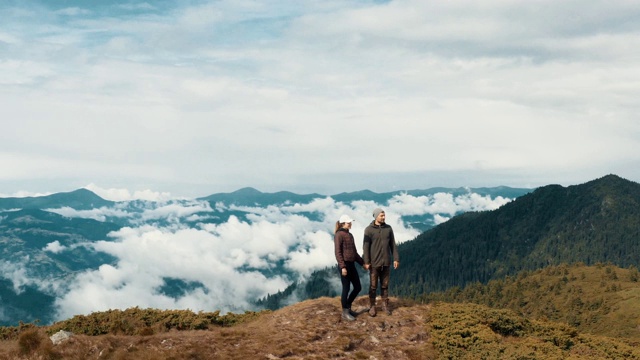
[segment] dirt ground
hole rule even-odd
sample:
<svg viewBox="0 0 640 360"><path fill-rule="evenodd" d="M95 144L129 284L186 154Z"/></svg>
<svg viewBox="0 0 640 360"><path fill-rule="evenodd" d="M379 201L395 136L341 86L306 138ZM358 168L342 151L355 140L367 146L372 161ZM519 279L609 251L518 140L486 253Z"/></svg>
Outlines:
<svg viewBox="0 0 640 360"><path fill-rule="evenodd" d="M273 312L266 313L253 321L233 326L194 331L174 331L146 336L95 336L75 335L61 344L53 346L47 337L32 353L21 352L18 341L5 341L0 344L0 359L147 359L151 360L172 359L350 359L427 359L435 357L425 325L428 321L430 306L415 304L394 298L390 298L391 316L378 311L376 318L368 315L368 297L359 297L354 304L353 310L360 313L353 322L341 320L340 298L323 298L301 302Z"/></svg>

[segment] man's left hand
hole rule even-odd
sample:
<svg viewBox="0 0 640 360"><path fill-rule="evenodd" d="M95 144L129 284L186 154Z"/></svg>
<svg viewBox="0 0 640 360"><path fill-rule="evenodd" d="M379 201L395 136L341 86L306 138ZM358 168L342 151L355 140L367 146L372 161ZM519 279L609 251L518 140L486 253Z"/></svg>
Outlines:
<svg viewBox="0 0 640 360"><path fill-rule="evenodd" d="M399 265L399 261L394 261L393 264L394 269L397 269Z"/></svg>

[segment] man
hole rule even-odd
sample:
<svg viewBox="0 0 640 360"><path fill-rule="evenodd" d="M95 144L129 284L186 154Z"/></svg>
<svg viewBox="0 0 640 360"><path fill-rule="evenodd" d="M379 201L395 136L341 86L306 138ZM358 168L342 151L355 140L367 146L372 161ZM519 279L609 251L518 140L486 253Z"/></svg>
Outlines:
<svg viewBox="0 0 640 360"><path fill-rule="evenodd" d="M399 265L399 257L393 231L391 226L385 223L385 212L380 208L376 208L373 212L374 221L364 230L363 251L364 267L370 271L370 280L369 297L370 305L369 316L376 316L376 294L378 281L380 281L382 304L382 309L387 315L391 314L389 306L388 291L390 276L391 254L393 257L393 266L396 270Z"/></svg>

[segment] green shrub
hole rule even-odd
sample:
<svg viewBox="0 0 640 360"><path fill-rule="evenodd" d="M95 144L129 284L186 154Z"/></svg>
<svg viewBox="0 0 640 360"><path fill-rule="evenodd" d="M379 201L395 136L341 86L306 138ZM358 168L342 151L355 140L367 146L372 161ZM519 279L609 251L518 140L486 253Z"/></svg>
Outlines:
<svg viewBox="0 0 640 360"><path fill-rule="evenodd" d="M79 334L91 335L118 334L126 335L149 334L168 331L173 329L178 330L205 330L212 326L232 326L256 318L261 313L248 311L243 314L237 314L229 313L221 316L219 311L211 312L201 312L195 313L189 310L173 310L141 309L136 307L123 310L110 310L103 312L96 312L89 315L77 315L70 319L53 324L47 332L52 334L60 330L64 330Z"/></svg>

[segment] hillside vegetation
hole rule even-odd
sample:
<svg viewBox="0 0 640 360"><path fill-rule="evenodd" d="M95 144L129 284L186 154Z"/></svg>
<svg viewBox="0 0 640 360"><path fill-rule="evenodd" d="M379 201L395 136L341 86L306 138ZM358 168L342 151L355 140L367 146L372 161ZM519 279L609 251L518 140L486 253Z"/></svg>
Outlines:
<svg viewBox="0 0 640 360"><path fill-rule="evenodd" d="M241 320L224 324L212 322L196 331L192 325L178 327L155 326L174 316L176 312L151 312L154 319L164 319L153 325L140 320L139 315L146 313L140 310L92 314L86 317L76 318L48 327L23 326L6 340L0 342L0 359L143 359L148 360L177 359L315 359L338 358L367 359L617 359L640 359L640 350L629 341L584 333L569 325L542 320L531 320L511 310L491 308L483 305L442 303L423 304L392 298L392 316L381 314L373 319L365 313L368 299L360 296L353 306L360 314L354 322L341 321L339 299L323 297L318 299L304 301L272 312L268 311L241 316ZM93 336L78 334L53 347L47 336L61 328L80 326L77 330L94 327L100 323L100 328L111 329L109 333Z"/></svg>
<svg viewBox="0 0 640 360"><path fill-rule="evenodd" d="M614 175L610 175L583 184L566 187L551 185L539 188L493 211L464 213L423 233L413 240L402 244L399 248L401 267L392 274L391 291L395 294L414 298L432 291L442 291L454 286L462 286L475 282L486 283L490 280L503 278L523 270L534 270L553 265L582 262L590 266L599 262L613 264L623 268L630 266L640 267L640 184L626 180Z"/></svg>
<svg viewBox="0 0 640 360"><path fill-rule="evenodd" d="M619 338L627 338L635 344L640 344L640 274L637 268L622 269L612 265L599 264L595 266L586 266L582 264L568 265L564 264L534 271L524 271L513 277L491 281L485 285L478 283L471 284L461 289L457 287L441 292L426 294L420 297L421 301L426 302L440 301L481 304L497 308L508 308L523 316L532 319L543 319L566 323L583 332Z"/></svg>

